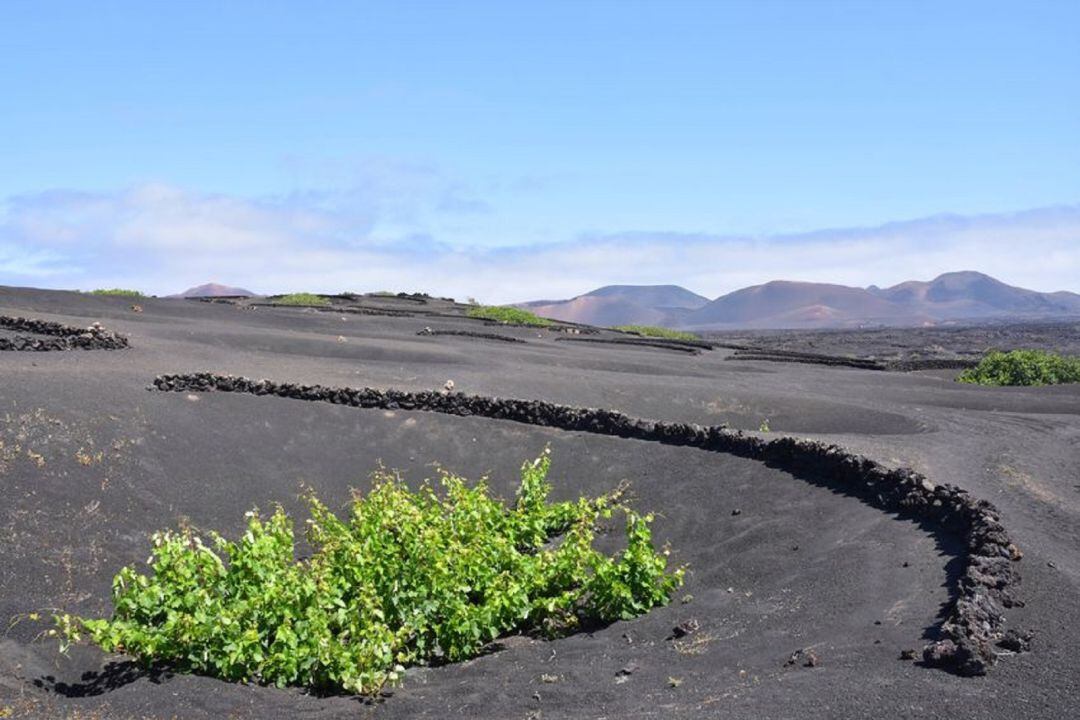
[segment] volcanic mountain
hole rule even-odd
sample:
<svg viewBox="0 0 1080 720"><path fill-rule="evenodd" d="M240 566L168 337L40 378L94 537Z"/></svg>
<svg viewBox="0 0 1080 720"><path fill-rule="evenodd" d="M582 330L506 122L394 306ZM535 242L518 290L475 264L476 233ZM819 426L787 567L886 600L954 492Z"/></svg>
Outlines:
<svg viewBox="0 0 1080 720"><path fill-rule="evenodd" d="M944 274L929 282L910 281L882 290L871 287L870 292L898 304L908 306L922 306L935 315L944 318L974 318L1001 315L1050 315L1080 312L1080 295L1068 292L1042 293L1008 285L982 273L968 271Z"/></svg>
<svg viewBox="0 0 1080 720"><path fill-rule="evenodd" d="M547 317L600 325L647 324L704 330L758 328L837 328L881 325L897 327L927 325L965 321L1045 319L1080 317L1080 295L1069 292L1044 293L1012 286L976 271L950 272L929 281L909 281L887 288L863 288L832 284L778 280L737 290L709 302L676 286L609 286L566 301L542 301L520 305Z"/></svg>
<svg viewBox="0 0 1080 720"><path fill-rule="evenodd" d="M850 327L868 325L911 326L970 320L1014 320L1080 316L1080 295L1067 292L1043 293L1011 286L982 273L965 271L944 274L931 281L909 281L887 288L860 288L826 284L777 281L736 291L718 298L707 305L679 318L679 326L705 329L748 328Z"/></svg>
<svg viewBox="0 0 1080 720"><path fill-rule="evenodd" d="M609 285L567 300L543 300L523 303L518 305L542 316L559 320L605 326L636 324L656 325L674 322L688 312L702 307L709 303L708 299L676 285L639 286L635 285Z"/></svg>
<svg viewBox="0 0 1080 720"><path fill-rule="evenodd" d="M178 294L169 296L179 298L217 297L240 296L252 297L256 294L243 288L222 285L214 283L209 283L190 288Z"/></svg>

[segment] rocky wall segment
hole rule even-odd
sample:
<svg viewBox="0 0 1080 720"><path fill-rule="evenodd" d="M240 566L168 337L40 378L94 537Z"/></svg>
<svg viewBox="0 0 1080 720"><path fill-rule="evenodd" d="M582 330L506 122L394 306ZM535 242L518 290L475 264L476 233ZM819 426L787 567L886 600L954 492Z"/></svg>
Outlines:
<svg viewBox="0 0 1080 720"><path fill-rule="evenodd" d="M661 342L645 341L637 341L624 338L582 338L560 337L555 340L560 341L625 346L655 348L683 353L693 355L697 355L701 353L701 349L683 345L666 344Z"/></svg>
<svg viewBox="0 0 1080 720"><path fill-rule="evenodd" d="M429 328L425 328L415 334L419 336L457 336L500 341L512 343L527 344L527 341L516 337L496 334L469 331L449 330L434 330Z"/></svg>
<svg viewBox="0 0 1080 720"><path fill-rule="evenodd" d="M885 362L886 368L891 371L906 372L924 370L961 370L975 367L979 364L978 360L967 359L937 358L915 358L903 360L891 360Z"/></svg>
<svg viewBox="0 0 1080 720"><path fill-rule="evenodd" d="M759 350L750 349L748 350L738 350L733 354L724 359L729 361L750 360L812 364L816 364L837 367L850 367L858 369L877 370L885 370L889 368L883 363L872 359L854 358L787 351Z"/></svg>
<svg viewBox="0 0 1080 720"><path fill-rule="evenodd" d="M655 347L699 354L702 350L709 351L714 350L714 345L703 341L695 341L664 338L636 337L588 338L568 338L557 338L558 341L565 341L606 344Z"/></svg>
<svg viewBox="0 0 1080 720"><path fill-rule="evenodd" d="M849 357L775 350L729 346L737 349L735 353L725 359L730 361L749 360L814 364L837 367L849 367L860 369L899 372L909 372L922 370L965 369L976 366L979 361L959 358L936 358L882 359Z"/></svg>
<svg viewBox="0 0 1080 720"><path fill-rule="evenodd" d="M0 316L0 328L17 333L30 333L30 335L21 335L17 334L12 337L0 337L0 351L55 351L78 350L116 350L128 347L129 343L126 337L106 330L100 323L94 323L86 328L80 328L49 321L7 316Z"/></svg>

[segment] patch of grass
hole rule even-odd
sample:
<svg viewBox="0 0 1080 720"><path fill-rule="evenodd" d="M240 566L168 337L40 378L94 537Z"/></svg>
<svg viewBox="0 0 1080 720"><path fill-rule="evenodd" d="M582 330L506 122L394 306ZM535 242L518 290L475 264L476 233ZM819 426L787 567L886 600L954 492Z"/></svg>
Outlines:
<svg viewBox="0 0 1080 720"><path fill-rule="evenodd" d="M547 327L553 324L551 320L537 316L533 313L523 309L505 306L480 306L471 307L467 312L467 317L490 320L508 324L524 325L538 327Z"/></svg>
<svg viewBox="0 0 1080 720"><path fill-rule="evenodd" d="M294 293L281 296L275 299L274 303L279 305L294 306L327 306L331 304L330 301L323 297L312 293Z"/></svg>
<svg viewBox="0 0 1080 720"><path fill-rule="evenodd" d="M100 296L115 296L141 298L145 296L140 291L129 289L115 288L107 289L103 288L90 291L90 294Z"/></svg>
<svg viewBox="0 0 1080 720"><path fill-rule="evenodd" d="M250 511L245 534L233 542L213 533L207 544L190 528L154 534L148 575L127 566L113 580L114 615L108 620L57 615L55 633L67 644L87 639L109 652L124 652L146 662L165 662L179 669L227 679L369 694L399 680L405 666L441 659L459 661L476 656L494 639L512 632L570 633L583 625L633 618L669 601L683 580L683 568L668 571L668 551L654 548L650 527L653 516L632 511L624 501L625 487L600 497L550 503L549 452L523 464L515 500L509 505L491 496L484 481L472 484L444 470L437 484L426 482L413 492L394 473L378 472L367 496L355 495L343 519L310 496L306 538L311 554L298 561L292 521L280 507L269 518ZM592 548L595 537L613 513L625 518L624 550L611 556Z"/></svg>
<svg viewBox="0 0 1080 720"><path fill-rule="evenodd" d="M683 331L679 331L661 327L640 325L623 325L621 326L615 326L613 329L624 332L636 334L645 337L661 338L666 339L695 341L701 339L692 333Z"/></svg>
<svg viewBox="0 0 1080 720"><path fill-rule="evenodd" d="M1038 386L1080 382L1080 357L1072 357L1039 350L1016 350L1008 352L992 351L984 357L976 367L963 371L958 378L960 382L984 385L1007 386Z"/></svg>

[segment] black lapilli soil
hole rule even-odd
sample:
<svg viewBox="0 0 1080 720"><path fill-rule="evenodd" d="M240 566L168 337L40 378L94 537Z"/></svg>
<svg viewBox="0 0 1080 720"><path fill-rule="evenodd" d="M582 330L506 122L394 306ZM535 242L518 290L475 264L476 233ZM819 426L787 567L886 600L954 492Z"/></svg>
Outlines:
<svg viewBox="0 0 1080 720"><path fill-rule="evenodd" d="M1080 393L1077 388L980 388L953 383L954 369L901 372L739 358L727 347L693 354L604 343L556 342L566 331L483 326L447 300L384 301L381 308L440 313L438 329L515 337L525 343L418 334L434 323L429 316L408 317L145 298L136 313L129 302L67 293L3 289L0 313L83 329L96 322L128 341L122 352L0 352L0 616L0 708L14 717L192 718L397 717L561 718L861 717L1072 718L1080 687L1072 656L1080 641L1080 484ZM555 641L502 637L489 654L463 664L411 669L391 696L368 702L147 669L83 646L62 657L29 612L108 613L111 577L124 564L145 562L151 532L183 523L236 535L250 507L298 509L302 486L340 506L381 462L419 483L438 462L471 478L489 474L494 490L507 495L519 463L549 444L553 451L552 479L562 497L601 492L629 480L641 507L658 510L655 537L691 568L687 585L675 602L635 620ZM776 347L810 354L882 356L855 337L826 348ZM248 378L225 393L219 384L226 376ZM377 310L375 299L333 301ZM587 336L616 339L621 335L601 330Z"/></svg>

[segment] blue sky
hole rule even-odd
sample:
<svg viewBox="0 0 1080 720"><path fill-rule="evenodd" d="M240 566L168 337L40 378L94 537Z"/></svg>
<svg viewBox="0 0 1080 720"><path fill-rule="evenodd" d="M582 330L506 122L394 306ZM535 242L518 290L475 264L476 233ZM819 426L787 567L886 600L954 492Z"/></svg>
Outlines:
<svg viewBox="0 0 1080 720"><path fill-rule="evenodd" d="M504 301L581 292L609 282L680 283L709 296L777 277L885 284L971 266L1038 289L1080 288L1080 2L588 2L400 2L58 3L12 0L0 14L0 283L85 288L118 283L162 293L207 280L254 285L253 290L425 289Z"/></svg>

